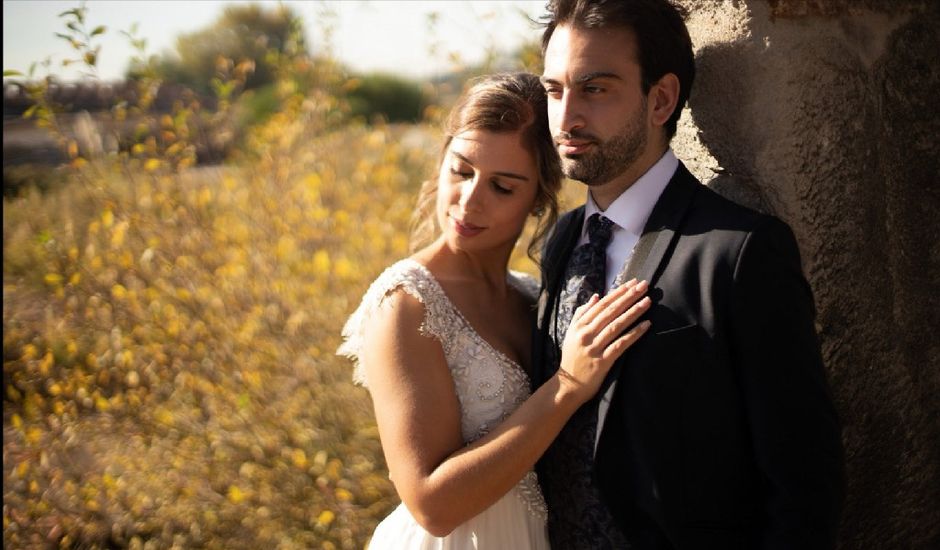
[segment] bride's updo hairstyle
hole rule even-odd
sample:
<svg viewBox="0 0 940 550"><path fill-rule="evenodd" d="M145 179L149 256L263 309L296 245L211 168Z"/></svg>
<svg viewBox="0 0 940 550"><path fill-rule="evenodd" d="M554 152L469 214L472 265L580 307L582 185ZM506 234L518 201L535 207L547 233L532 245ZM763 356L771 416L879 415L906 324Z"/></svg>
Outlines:
<svg viewBox="0 0 940 550"><path fill-rule="evenodd" d="M452 139L463 132L477 130L499 133L521 132L522 144L535 159L539 177L538 188L533 213L539 219L527 253L533 260L546 233L556 222L558 214L557 196L563 179L559 157L548 126L546 98L544 89L537 75L520 72L485 76L475 79L454 106L444 125L444 140L437 166L440 168ZM424 182L419 193L417 206L411 220L411 237L410 248L413 252L431 243L441 233L434 210L439 179L436 175Z"/></svg>

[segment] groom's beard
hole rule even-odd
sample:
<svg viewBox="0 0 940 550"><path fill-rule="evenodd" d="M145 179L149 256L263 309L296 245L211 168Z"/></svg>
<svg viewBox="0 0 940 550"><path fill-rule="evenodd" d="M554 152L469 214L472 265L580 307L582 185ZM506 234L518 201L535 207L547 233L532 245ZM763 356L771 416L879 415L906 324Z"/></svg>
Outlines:
<svg viewBox="0 0 940 550"><path fill-rule="evenodd" d="M567 177L581 182L589 186L595 186L607 183L624 172L639 158L646 147L647 139L645 130L646 106L644 105L625 123L614 137L604 141L593 135L577 131L556 135L556 141L565 138L591 141L595 144L591 151L574 155L561 155L562 168Z"/></svg>

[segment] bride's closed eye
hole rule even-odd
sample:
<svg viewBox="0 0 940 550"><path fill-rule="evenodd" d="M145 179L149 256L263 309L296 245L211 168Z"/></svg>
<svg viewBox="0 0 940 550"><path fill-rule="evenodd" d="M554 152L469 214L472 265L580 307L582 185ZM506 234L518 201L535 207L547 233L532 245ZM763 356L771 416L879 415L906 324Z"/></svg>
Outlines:
<svg viewBox="0 0 940 550"><path fill-rule="evenodd" d="M500 194L509 195L513 194L513 189L510 187L502 184L499 180L494 178L491 182L492 187L496 192Z"/></svg>

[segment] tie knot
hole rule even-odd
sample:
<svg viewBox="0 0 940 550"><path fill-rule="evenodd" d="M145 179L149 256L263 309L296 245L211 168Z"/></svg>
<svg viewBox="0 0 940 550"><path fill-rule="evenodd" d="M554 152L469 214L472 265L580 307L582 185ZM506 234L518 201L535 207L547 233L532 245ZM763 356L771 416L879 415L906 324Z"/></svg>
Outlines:
<svg viewBox="0 0 940 550"><path fill-rule="evenodd" d="M611 220L597 213L589 216L587 227L588 239L591 244L602 249L606 249L611 237L613 224Z"/></svg>

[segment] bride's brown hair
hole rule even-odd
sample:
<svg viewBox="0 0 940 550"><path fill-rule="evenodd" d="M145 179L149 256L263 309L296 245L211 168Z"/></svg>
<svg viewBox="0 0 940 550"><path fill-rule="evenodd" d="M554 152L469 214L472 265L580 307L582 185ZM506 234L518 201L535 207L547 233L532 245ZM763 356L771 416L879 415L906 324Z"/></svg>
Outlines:
<svg viewBox="0 0 940 550"><path fill-rule="evenodd" d="M443 129L445 137L437 165L438 169L454 136L467 131L480 130L501 133L521 132L522 144L535 159L538 172L538 189L533 211L539 220L528 249L529 256L534 259L544 236L557 220L559 207L557 197L563 178L559 157L548 126L545 91L537 75L519 72L485 76L475 80L450 112ZM427 245L435 239L440 231L434 210L438 181L436 176L424 181L419 193L417 205L411 220L411 235L410 248L413 252Z"/></svg>

